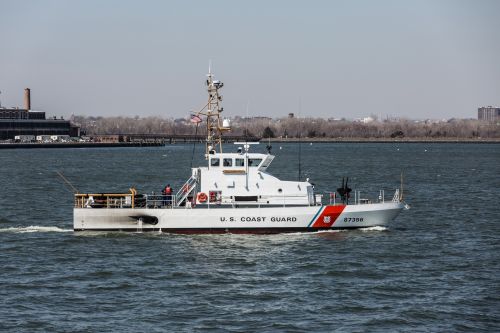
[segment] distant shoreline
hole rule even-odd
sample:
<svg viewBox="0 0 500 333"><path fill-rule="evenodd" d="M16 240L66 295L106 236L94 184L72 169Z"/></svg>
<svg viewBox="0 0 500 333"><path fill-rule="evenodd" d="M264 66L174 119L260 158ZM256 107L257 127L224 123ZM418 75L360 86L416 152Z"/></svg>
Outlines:
<svg viewBox="0 0 500 333"><path fill-rule="evenodd" d="M85 142L83 143L8 143L0 144L0 149L26 149L49 148L87 148L122 147L143 147L164 146L160 143L129 143L125 142L115 143L93 143Z"/></svg>
<svg viewBox="0 0 500 333"><path fill-rule="evenodd" d="M464 138L396 138L299 138L262 138L260 142L265 142L269 141L274 142L300 142L323 143L470 143L483 144L500 143L500 138L482 138L478 139Z"/></svg>
<svg viewBox="0 0 500 333"><path fill-rule="evenodd" d="M440 138L436 139L422 138L396 138L392 139L386 138L299 138L263 138L259 141L264 144L269 141L273 143L296 143L300 142L307 143L396 143L400 144L409 143L427 143L431 144L438 143L445 143L454 144L458 143L469 144L500 144L500 138L478 139L456 138ZM0 149L26 149L49 148L91 148L136 147L156 147L170 145L169 143L148 142L140 143L121 142L117 143L92 143L86 142L84 143L0 143ZM171 144L186 144L183 142L174 142Z"/></svg>

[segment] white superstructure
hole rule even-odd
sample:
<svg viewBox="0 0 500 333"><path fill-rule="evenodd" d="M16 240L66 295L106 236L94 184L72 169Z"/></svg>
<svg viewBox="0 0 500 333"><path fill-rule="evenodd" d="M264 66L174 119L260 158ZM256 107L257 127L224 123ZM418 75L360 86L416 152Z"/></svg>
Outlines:
<svg viewBox="0 0 500 333"><path fill-rule="evenodd" d="M288 205L315 205L313 187L309 182L285 181L280 180L266 171L274 158L272 154L249 153L245 151L241 153L220 153L209 155L208 166L193 169L193 176L199 179L200 193L205 193L213 199L215 194L216 199L222 204L244 203L248 205L282 205L285 200ZM197 204L203 204L197 199Z"/></svg>

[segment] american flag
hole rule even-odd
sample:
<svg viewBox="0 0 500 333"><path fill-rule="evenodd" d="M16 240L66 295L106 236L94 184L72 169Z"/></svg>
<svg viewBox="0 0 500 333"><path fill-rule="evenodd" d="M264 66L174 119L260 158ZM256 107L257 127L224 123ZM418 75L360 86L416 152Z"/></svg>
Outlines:
<svg viewBox="0 0 500 333"><path fill-rule="evenodd" d="M202 122L202 119L197 115L192 114L190 120L193 123L198 123Z"/></svg>

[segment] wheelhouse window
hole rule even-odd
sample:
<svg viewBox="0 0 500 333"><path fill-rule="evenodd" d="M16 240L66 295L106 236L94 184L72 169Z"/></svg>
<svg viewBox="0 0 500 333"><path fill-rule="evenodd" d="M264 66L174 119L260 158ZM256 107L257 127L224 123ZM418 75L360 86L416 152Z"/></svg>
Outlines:
<svg viewBox="0 0 500 333"><path fill-rule="evenodd" d="M249 159L248 162L249 167L257 167L262 161L262 159Z"/></svg>
<svg viewBox="0 0 500 333"><path fill-rule="evenodd" d="M210 166L212 167L216 167L220 166L220 159L218 158L212 158L210 161Z"/></svg>
<svg viewBox="0 0 500 333"><path fill-rule="evenodd" d="M223 161L223 166L226 167L231 167L232 165L232 159L230 158L224 158Z"/></svg>
<svg viewBox="0 0 500 333"><path fill-rule="evenodd" d="M238 167L244 167L244 159L236 158L235 161L235 166Z"/></svg>

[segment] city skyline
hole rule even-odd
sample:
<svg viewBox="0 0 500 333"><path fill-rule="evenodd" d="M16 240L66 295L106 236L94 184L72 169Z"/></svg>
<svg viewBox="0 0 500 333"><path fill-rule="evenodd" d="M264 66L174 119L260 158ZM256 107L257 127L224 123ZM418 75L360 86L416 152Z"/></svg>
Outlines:
<svg viewBox="0 0 500 333"><path fill-rule="evenodd" d="M0 34L4 51L0 57L0 100L3 107L23 106L23 89L32 88L32 109L45 111L49 115L68 117L72 114L90 116L155 116L182 118L201 107L206 101L204 81L210 59L215 76L225 83L223 104L227 116L255 116L286 117L290 111L301 117L361 118L372 114L384 117L388 115L411 119L476 118L479 106L500 105L500 62L496 59L500 51L500 3L493 1L378 1L318 1L308 5L303 2L268 2L236 3L228 1L205 2L62 1L22 1L0 0Z"/></svg>

